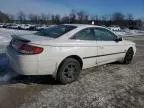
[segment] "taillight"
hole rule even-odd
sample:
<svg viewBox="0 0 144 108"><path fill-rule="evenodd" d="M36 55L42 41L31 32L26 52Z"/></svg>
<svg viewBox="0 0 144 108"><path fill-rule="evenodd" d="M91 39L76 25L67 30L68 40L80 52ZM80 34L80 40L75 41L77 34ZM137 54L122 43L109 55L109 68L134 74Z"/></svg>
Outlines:
<svg viewBox="0 0 144 108"><path fill-rule="evenodd" d="M43 48L39 47L26 44L22 44L20 48L19 47L19 52L25 54L40 54L43 50Z"/></svg>

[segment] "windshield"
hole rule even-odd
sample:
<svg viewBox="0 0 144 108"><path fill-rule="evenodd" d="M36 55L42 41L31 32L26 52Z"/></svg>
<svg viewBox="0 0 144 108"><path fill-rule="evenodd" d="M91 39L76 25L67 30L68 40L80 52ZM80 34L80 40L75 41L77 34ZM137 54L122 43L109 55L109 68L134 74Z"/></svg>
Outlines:
<svg viewBox="0 0 144 108"><path fill-rule="evenodd" d="M66 25L55 25L57 26L53 26L42 30L34 34L41 36L49 37L53 38L57 38L66 33L76 28L76 26Z"/></svg>

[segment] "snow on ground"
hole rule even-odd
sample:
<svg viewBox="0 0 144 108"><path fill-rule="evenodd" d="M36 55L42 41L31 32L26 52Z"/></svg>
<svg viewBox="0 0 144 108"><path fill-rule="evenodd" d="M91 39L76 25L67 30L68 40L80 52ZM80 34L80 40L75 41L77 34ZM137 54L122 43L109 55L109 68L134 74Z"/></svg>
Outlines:
<svg viewBox="0 0 144 108"><path fill-rule="evenodd" d="M11 39L11 35L14 35L27 34L33 33L34 31L17 30L10 29L0 28L0 73L1 71L0 76L0 84L6 82L13 77L17 75L14 73L13 72L9 67L8 65L8 61L5 53L5 49L6 47L9 43ZM2 75L5 74L4 76Z"/></svg>
<svg viewBox="0 0 144 108"><path fill-rule="evenodd" d="M143 36L144 35L144 31L140 30L125 30L127 31L123 30L118 30L120 31L114 31L117 35L124 36Z"/></svg>
<svg viewBox="0 0 144 108"><path fill-rule="evenodd" d="M10 42L11 38L11 35L15 35L16 33L16 35L23 34L27 34L35 32L33 31L19 30L10 29L0 28L0 45L5 45L6 43L6 45Z"/></svg>

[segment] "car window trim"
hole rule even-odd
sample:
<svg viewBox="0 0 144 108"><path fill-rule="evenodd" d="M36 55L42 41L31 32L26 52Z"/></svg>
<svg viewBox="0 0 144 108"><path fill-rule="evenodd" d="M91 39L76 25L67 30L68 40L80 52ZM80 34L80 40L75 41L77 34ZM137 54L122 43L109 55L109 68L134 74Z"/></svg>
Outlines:
<svg viewBox="0 0 144 108"><path fill-rule="evenodd" d="M41 32L39 31L33 34L35 34L41 36L52 38L56 39L57 38L58 38L67 33L77 28L77 26L70 25L66 25L60 24L61 25L57 25L44 29L41 30L45 30L58 26L56 27L60 26L69 27L74 27L70 29L72 30L70 30L66 31L56 36L42 35L37 34Z"/></svg>
<svg viewBox="0 0 144 108"><path fill-rule="evenodd" d="M94 32L94 27L87 27L89 28L85 28L72 35L69 39L74 40L79 40L81 39L73 39L74 36L78 33L82 31L87 29L91 29L91 31L93 35L94 40L81 40L83 41L96 41L95 35Z"/></svg>
<svg viewBox="0 0 144 108"><path fill-rule="evenodd" d="M83 57L83 59L86 59L99 57L105 56L114 55L125 53L127 52L124 51L122 52L113 53L100 55L95 56L91 56Z"/></svg>
<svg viewBox="0 0 144 108"><path fill-rule="evenodd" d="M107 31L113 35L117 38L118 38L118 36L109 30L105 28L95 27L94 26L93 30L96 41L116 41L114 40L97 40L95 34L94 30L96 29L100 29L105 30Z"/></svg>

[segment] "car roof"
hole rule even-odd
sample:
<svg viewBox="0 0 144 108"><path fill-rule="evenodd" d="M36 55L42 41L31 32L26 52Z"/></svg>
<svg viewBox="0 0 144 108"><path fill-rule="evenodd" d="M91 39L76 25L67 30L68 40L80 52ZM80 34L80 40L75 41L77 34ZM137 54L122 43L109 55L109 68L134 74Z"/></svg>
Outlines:
<svg viewBox="0 0 144 108"><path fill-rule="evenodd" d="M102 27L100 26L87 24L65 24L63 25L67 25L79 27Z"/></svg>

